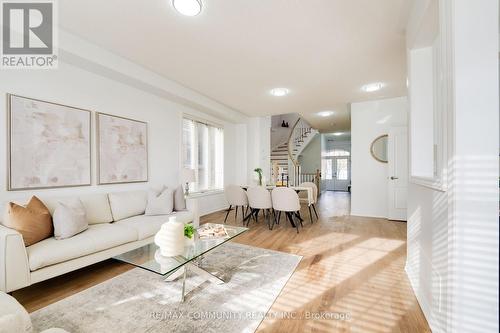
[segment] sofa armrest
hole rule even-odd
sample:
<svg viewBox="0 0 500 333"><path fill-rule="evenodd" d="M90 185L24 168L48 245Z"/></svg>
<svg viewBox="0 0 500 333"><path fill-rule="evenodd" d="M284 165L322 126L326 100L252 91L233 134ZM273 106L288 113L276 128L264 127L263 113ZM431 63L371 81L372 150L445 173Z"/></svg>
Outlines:
<svg viewBox="0 0 500 333"><path fill-rule="evenodd" d="M1 225L0 226L0 290L6 292L10 292L30 285L30 272L27 254L23 239L21 234L14 230Z"/></svg>

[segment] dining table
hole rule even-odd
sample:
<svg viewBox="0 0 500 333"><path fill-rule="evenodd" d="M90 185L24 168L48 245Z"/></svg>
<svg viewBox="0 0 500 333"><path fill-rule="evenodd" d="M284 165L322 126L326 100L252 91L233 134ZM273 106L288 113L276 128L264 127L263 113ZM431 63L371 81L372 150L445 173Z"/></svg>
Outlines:
<svg viewBox="0 0 500 333"><path fill-rule="evenodd" d="M297 186L289 186L287 187L292 189L297 193L303 192L307 192L308 202L313 202L313 188L309 187ZM265 185L266 189L270 191L279 186L273 185ZM252 217L252 213L249 213L248 215L244 217L243 221L245 222L246 221ZM302 222L304 221L300 215L300 214L295 213L294 215ZM251 186L247 185L241 185L241 188L245 190L245 191ZM295 225L292 226L295 227ZM253 185L256 186L258 185ZM293 220L292 223L293 225Z"/></svg>

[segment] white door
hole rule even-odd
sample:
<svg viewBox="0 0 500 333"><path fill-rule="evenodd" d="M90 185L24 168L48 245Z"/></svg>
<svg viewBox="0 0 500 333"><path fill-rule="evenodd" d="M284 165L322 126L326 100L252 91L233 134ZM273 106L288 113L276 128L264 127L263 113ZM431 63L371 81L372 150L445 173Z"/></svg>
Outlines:
<svg viewBox="0 0 500 333"><path fill-rule="evenodd" d="M334 171L334 167L333 160L330 158L326 158L322 160L322 178L323 182L322 187L323 188L327 191L333 191L334 189L335 184Z"/></svg>
<svg viewBox="0 0 500 333"><path fill-rule="evenodd" d="M322 164L323 184L323 188L328 191L347 191L348 187L350 183L350 158L347 156L340 156L336 157L328 157L322 160Z"/></svg>
<svg viewBox="0 0 500 333"><path fill-rule="evenodd" d="M350 183L350 161L349 157L334 157L333 160L335 173L334 174L335 181L334 186L334 191L347 191L348 187Z"/></svg>
<svg viewBox="0 0 500 333"><path fill-rule="evenodd" d="M388 196L389 206L388 208L390 220L407 220L407 201L408 179L408 136L406 127L393 127L389 130L388 137Z"/></svg>

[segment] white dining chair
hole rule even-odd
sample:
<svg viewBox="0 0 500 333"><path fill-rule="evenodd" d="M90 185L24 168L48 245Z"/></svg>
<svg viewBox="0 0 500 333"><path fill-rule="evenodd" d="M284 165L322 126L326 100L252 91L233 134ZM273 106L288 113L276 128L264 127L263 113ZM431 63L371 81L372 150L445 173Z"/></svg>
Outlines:
<svg viewBox="0 0 500 333"><path fill-rule="evenodd" d="M279 220L281 216L281 212L285 212L287 218L293 227L295 227L298 234L299 232L298 223L294 221L294 217L296 217L302 226L302 219L300 215L300 203L298 194L292 188L284 187L276 187L271 194L274 211L277 212L277 221L279 225Z"/></svg>
<svg viewBox="0 0 500 333"><path fill-rule="evenodd" d="M271 231L271 214L275 215L274 214L272 200L270 191L266 187L260 186L252 186L247 189L248 203L251 211L250 213L257 223L259 213L261 209L267 219L269 228ZM251 218L248 218L247 226L249 225Z"/></svg>
<svg viewBox="0 0 500 333"><path fill-rule="evenodd" d="M229 214L233 206L235 206L235 220L236 222L238 211L238 207L242 207L242 216L244 216L244 210L245 206L248 210L248 200L246 192L244 189L237 185L227 185L224 190L225 196L227 201L229 205L226 216L225 215L224 223L226 223Z"/></svg>
<svg viewBox="0 0 500 333"><path fill-rule="evenodd" d="M303 191L299 193L300 202L302 202L307 203L308 207L311 224L313 223L313 218L311 210L311 206L312 207L317 220L318 220L318 216L315 205L317 201L318 191L318 189L315 183L311 182L304 182L299 185L299 187L304 187L311 188L312 190L312 197L309 197L308 193L307 191Z"/></svg>

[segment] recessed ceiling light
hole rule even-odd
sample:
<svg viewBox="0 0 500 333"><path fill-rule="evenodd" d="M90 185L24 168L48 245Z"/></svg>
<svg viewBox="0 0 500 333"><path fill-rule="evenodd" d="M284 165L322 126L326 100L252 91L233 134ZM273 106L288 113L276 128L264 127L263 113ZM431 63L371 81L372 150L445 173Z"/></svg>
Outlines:
<svg viewBox="0 0 500 333"><path fill-rule="evenodd" d="M334 111L320 111L322 112L318 112L317 115L321 117L326 117L330 116L334 114Z"/></svg>
<svg viewBox="0 0 500 333"><path fill-rule="evenodd" d="M274 88L270 90L270 94L277 97L281 97L289 94L289 89L285 88Z"/></svg>
<svg viewBox="0 0 500 333"><path fill-rule="evenodd" d="M332 134L335 136L339 136L343 135L343 132L336 132Z"/></svg>
<svg viewBox="0 0 500 333"><path fill-rule="evenodd" d="M201 11L202 7L201 0L172 0L172 3L175 9L181 14L187 16L194 16L198 15Z"/></svg>
<svg viewBox="0 0 500 333"><path fill-rule="evenodd" d="M374 82L376 83L372 83L364 85L361 89L366 92L372 92L380 90L384 85L382 82Z"/></svg>

